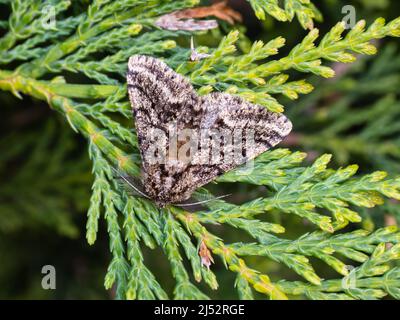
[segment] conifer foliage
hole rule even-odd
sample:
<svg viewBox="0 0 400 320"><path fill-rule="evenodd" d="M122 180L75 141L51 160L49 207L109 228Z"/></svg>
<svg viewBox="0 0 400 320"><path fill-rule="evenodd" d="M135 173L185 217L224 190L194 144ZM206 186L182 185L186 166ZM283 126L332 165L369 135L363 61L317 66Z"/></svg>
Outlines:
<svg viewBox="0 0 400 320"><path fill-rule="evenodd" d="M323 17L311 0L248 0L258 18L262 20L269 16L288 23L296 18L308 32L294 47L286 48L284 35L265 41L248 41L237 21L224 21L232 12L211 17L193 18L191 27L173 29L160 26L160 18L171 17L178 11L208 5L197 0L168 1L164 0L92 0L89 5L82 1L0 0L0 5L9 11L9 16L0 22L0 89L21 98L29 96L46 102L51 109L61 114L72 130L86 139L89 159L92 165L93 181L87 218L86 242L93 245L98 237L100 219L104 220L107 228L111 258L104 282L106 290L114 287L118 299L207 299L214 290L219 290L219 278L213 269L221 263L226 269L224 273L234 273L237 296L243 299L254 299L256 292L272 299L284 299L296 297L315 299L378 299L388 296L400 300L400 269L396 262L400 257L400 233L393 225L366 231L360 226L365 210L400 200L400 173L394 169L389 174L383 171L358 175L358 165L330 166L332 157L344 157L352 151L353 140L343 137L340 155L333 141L349 121L355 123L372 118L389 104L392 114L399 114L393 95L388 96L366 112L348 113L346 121L332 114L330 126L320 133L327 137L323 150L334 154L322 154L310 163L305 152L280 148L265 153L254 161L255 170L248 173L240 168L218 178L216 188L239 188L250 185L257 197L234 202L222 199L207 203L208 208L191 212L175 206L159 209L149 200L130 194L115 175L113 167L132 176L139 177L141 164L125 80L128 58L136 53L158 57L190 80L200 95L219 90L235 94L275 112L284 112L285 103L311 93L314 87L308 79L310 74L320 78L333 78L335 73L332 63L351 63L362 55L377 54L376 40L391 37L400 37L400 17L390 21L380 18L369 24L362 20L347 32L344 22L339 22L323 35L315 26ZM170 293L146 261L147 248L161 250L169 263L174 287ZM202 59L191 61L190 38L207 32L219 43L215 46L197 46L196 51L209 54ZM280 267L290 269L289 280L272 278L263 268L262 263L253 268L253 260L273 262ZM295 224L284 225L289 216L297 223L308 224L309 232L292 236L284 236ZM218 235L225 228L234 228L244 236L241 241L228 241ZM209 31L198 27L202 18L217 21L222 27ZM61 218L56 223L62 232L73 233L75 229ZM301 136L300 146L315 146L314 132L309 139ZM316 269L319 264L326 265L331 275L328 280ZM212 187L196 191L196 198L210 197ZM50 171L40 179L53 179ZM367 131L360 139L369 139ZM65 171L64 175L74 175L73 171ZM384 126L390 119L380 119ZM57 211L51 215L57 221Z"/></svg>

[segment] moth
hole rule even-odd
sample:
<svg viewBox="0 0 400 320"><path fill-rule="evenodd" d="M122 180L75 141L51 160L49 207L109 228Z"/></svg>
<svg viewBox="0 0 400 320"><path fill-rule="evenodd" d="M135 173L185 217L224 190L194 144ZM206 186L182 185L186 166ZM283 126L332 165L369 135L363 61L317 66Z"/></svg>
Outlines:
<svg viewBox="0 0 400 320"><path fill-rule="evenodd" d="M238 96L217 92L202 96L198 95L188 80L174 71L159 59L142 55L135 55L129 58L127 77L127 87L132 108L142 161L143 175L142 180L146 195L155 201L158 206L163 207L169 204L181 203L189 198L196 189L210 182L220 175L256 157L281 142L291 131L292 125L286 116L268 111L265 107L250 103Z"/></svg>

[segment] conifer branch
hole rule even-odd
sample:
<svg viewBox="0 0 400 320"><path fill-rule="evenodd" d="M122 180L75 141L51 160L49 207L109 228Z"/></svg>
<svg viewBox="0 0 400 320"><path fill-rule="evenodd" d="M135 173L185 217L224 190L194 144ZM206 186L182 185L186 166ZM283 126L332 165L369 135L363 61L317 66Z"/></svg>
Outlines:
<svg viewBox="0 0 400 320"><path fill-rule="evenodd" d="M370 233L364 231L344 232L344 226L362 221L362 209L384 205L389 209L392 203L384 200L400 200L400 177L380 171L370 174L357 174L358 166L352 165L337 169L329 169L330 155L322 155L311 164L303 164L306 154L278 148L265 153L254 161L253 168L246 166L230 172L217 179L217 183L263 187L255 200L234 204L221 199L207 203L208 209L189 213L177 207L157 208L151 201L129 194L113 172L113 168L130 176L139 177L141 163L136 135L131 124L132 116L126 92L125 79L127 59L134 54L147 54L161 58L190 80L201 95L217 90L240 95L273 111L282 112L281 94L293 100L314 90L306 80L291 81L286 73L292 70L327 78L334 76L334 70L322 62L353 62L356 54L376 54L376 49L370 42L378 38L400 36L400 17L387 23L379 18L367 30L363 21L344 36L344 23L337 24L317 43L319 31L312 28L312 20L319 20L319 14L310 1L286 0L284 9L279 7L277 1L250 1L259 18L265 18L265 11L280 20L292 20L296 14L303 27L313 30L283 58L273 59L286 42L280 37L265 43L257 40L248 51L238 52L239 31L230 31L216 48L198 47L199 52L209 53L210 57L197 61L189 61L190 51L177 39L191 35L189 31L173 32L161 29L154 24L158 18L175 11L198 6L198 0L168 1L161 0L135 1L93 1L87 10L74 16L69 16L70 1L49 1L58 14L55 32L45 32L41 19L42 1L18 1L12 2L9 22L0 24L6 33L0 40L0 89L19 97L26 95L44 101L63 116L72 129L87 139L94 178L88 213L86 239L91 246L97 240L100 218L106 221L111 259L104 281L106 289L116 288L117 299L160 299L175 298L196 299L209 297L193 283L203 281L210 289L217 290L219 285L212 259L219 257L228 270L236 275L235 285L240 298L252 299L254 290L274 299L285 299L292 296L300 296L312 299L360 299L381 298L386 295L399 299L399 270L390 263L399 257L399 232L393 227L380 229ZM287 266L305 282L272 281L265 271L248 267L246 256L253 256ZM144 260L142 244L149 249L161 248L175 285L171 295ZM318 229L294 239L281 237L288 227L282 222L268 219L275 214L282 216L289 214L312 223ZM355 117L333 123L323 134L335 136L340 130L379 113L382 105L378 104L367 112L361 112ZM218 225L222 228L233 227L253 237L251 241L230 243L218 237L210 225ZM318 259L339 275L337 279L324 281L308 258ZM91 83L68 82L64 77L68 71L89 79ZM343 258L353 260L356 269L349 271ZM197 197L211 194L206 188L195 193ZM342 285L356 278L357 288ZM366 138L371 132L377 128L366 129ZM381 133L396 132L393 127ZM379 123L387 125L388 118Z"/></svg>

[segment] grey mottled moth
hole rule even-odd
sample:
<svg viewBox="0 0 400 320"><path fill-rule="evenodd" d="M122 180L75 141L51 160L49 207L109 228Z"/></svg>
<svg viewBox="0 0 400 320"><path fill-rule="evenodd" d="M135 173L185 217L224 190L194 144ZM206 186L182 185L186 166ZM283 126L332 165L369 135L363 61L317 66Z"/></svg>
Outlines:
<svg viewBox="0 0 400 320"><path fill-rule="evenodd" d="M128 91L132 106L143 165L143 183L146 194L161 207L171 203L179 203L187 200L196 189L210 182L220 175L254 158L282 141L291 132L292 123L283 115L271 112L261 106L249 103L240 97L224 93L215 92L204 96L199 96L187 79L175 72L160 60L148 56L136 55L129 58L127 78Z"/></svg>

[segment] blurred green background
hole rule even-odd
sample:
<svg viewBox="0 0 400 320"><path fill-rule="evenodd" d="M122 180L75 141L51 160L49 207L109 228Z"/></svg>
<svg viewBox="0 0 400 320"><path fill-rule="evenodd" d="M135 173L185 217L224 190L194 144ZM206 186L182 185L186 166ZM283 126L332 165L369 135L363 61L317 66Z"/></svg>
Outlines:
<svg viewBox="0 0 400 320"><path fill-rule="evenodd" d="M92 179L86 143L81 137L73 133L63 119L42 102L26 97L21 101L8 93L0 92L1 115L0 122L0 299L113 299L114 291L107 292L103 286L103 280L109 261L108 240L103 220L100 227L99 238L95 245L90 247L85 240L85 225ZM309 152L309 161L325 152L334 153L337 167L354 162L360 164L361 171L386 170L393 174L400 174L400 131L399 124L400 58L399 41L393 40L379 42L380 55L369 58L362 58L352 66L334 65L338 75L333 81L312 77L308 80L316 87L315 92L294 102L286 101L286 111L294 124L294 132L286 142L288 148ZM380 16L390 19L400 15L400 1L380 0L357 0L349 1L327 0L316 2L325 19L317 25L323 34L343 18L342 7L348 4L356 6L357 20L364 18L369 22ZM295 19L292 23L281 23L269 17L263 23L257 20L247 2L243 0L234 0L229 4L243 15L248 37L252 40L261 39L267 41L279 35L287 38L288 44L280 54L285 54L307 34ZM397 203L390 203L381 208L364 212L363 227L368 229L398 222L400 215ZM169 271L169 264L163 255L156 251L150 252L143 247L146 260L160 282L166 285L166 290L171 291L174 283ZM233 299L238 298L233 288L234 276L226 272L224 267L218 260L214 268L221 287L215 293L203 288L212 298ZM249 260L249 265L265 271L274 279L297 280L292 272L273 262L254 258ZM275 212L274 219L297 233L284 235L290 237L306 233L311 227L296 217L281 216ZM57 273L57 290L43 290L41 286L42 275L41 270L44 265L54 265ZM239 240L234 229L211 227L212 231L224 238L227 242ZM259 190L241 185L234 191L238 198L255 196ZM322 276L329 277L331 270L316 262L316 267ZM383 129L393 128L389 134L381 134Z"/></svg>

